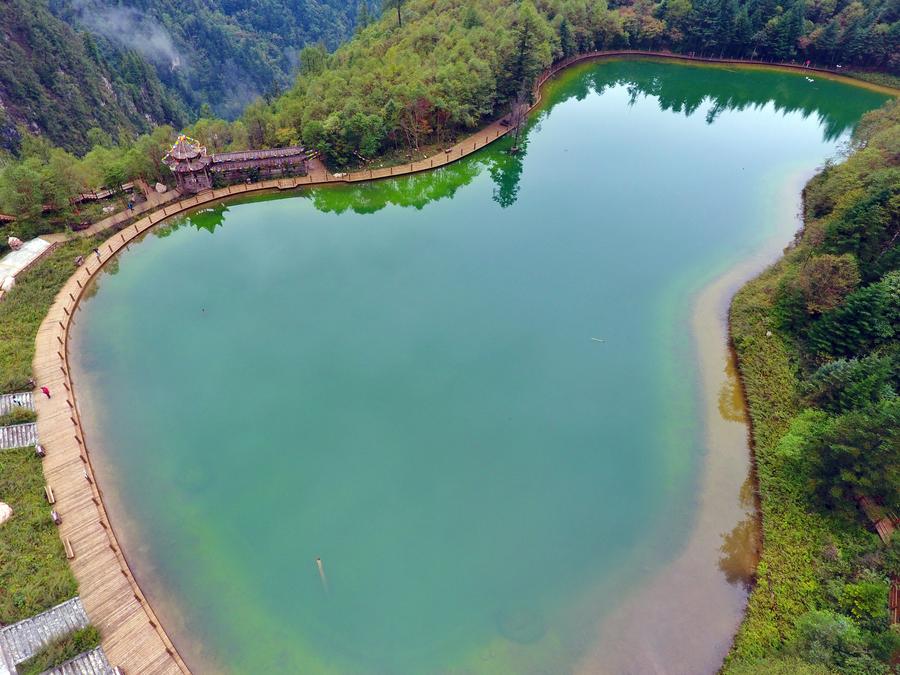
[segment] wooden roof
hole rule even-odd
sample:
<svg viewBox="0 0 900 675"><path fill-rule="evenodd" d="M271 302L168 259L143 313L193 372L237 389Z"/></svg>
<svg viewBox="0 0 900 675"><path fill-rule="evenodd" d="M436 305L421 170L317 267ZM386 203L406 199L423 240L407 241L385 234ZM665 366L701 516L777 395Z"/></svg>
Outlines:
<svg viewBox="0 0 900 675"><path fill-rule="evenodd" d="M270 149L266 150L255 150L219 153L212 155L212 160L214 164L234 162L240 162L255 161L271 159L284 159L298 157L305 159L308 158L309 153L304 147L296 146L291 147Z"/></svg>

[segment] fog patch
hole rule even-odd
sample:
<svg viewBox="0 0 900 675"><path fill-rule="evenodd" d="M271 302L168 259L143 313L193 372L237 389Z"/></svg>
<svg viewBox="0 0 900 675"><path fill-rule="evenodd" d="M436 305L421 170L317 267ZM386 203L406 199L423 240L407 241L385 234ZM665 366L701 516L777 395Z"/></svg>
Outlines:
<svg viewBox="0 0 900 675"><path fill-rule="evenodd" d="M90 31L125 47L136 51L150 61L159 65L167 65L173 69L183 65L183 59L169 33L161 23L148 14L133 7L107 4L101 0L71 0L79 22Z"/></svg>

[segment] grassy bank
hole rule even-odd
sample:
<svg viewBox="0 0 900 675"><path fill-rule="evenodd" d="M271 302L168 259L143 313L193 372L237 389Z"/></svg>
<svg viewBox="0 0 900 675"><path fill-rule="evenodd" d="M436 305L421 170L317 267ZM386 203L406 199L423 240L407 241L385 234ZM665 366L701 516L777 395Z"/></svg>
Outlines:
<svg viewBox="0 0 900 675"><path fill-rule="evenodd" d="M0 451L0 498L14 509L12 518L0 527L0 624L8 624L27 618L75 595L78 586L69 568L56 527L51 521L43 490L44 482L41 462L31 448ZM61 245L16 280L17 284L0 304L0 393L27 389L31 374L37 331L58 291L74 270L74 259L80 255L88 256L97 243L92 239L80 239ZM11 423L34 419L31 411L17 411L1 421Z"/></svg>
<svg viewBox="0 0 900 675"><path fill-rule="evenodd" d="M0 304L0 394L27 389L31 373L37 332L58 291L75 270L74 261L79 255L88 256L101 240L92 238L72 240L61 245L23 274L18 277L16 285Z"/></svg>
<svg viewBox="0 0 900 675"><path fill-rule="evenodd" d="M0 451L0 498L12 508L13 514L10 520L0 526L0 624L9 624L32 616L74 596L77 591L76 581L68 565L58 532L49 515L50 509L44 497L44 481L40 459L35 455L33 447Z"/></svg>
<svg viewBox="0 0 900 675"><path fill-rule="evenodd" d="M896 292L897 236L900 184L896 146L900 132L900 106L893 102L863 119L854 142L854 152L843 164L826 166L805 188L805 231L783 259L747 285L735 296L730 311L730 330L750 411L764 542L756 586L750 598L747 613L725 665L725 673L888 673L891 655L898 647L898 633L890 628L887 608L889 579L900 574L900 541L885 547L855 505L855 496L869 495L896 509L900 460L897 396L899 372L895 337L900 325L900 299Z"/></svg>

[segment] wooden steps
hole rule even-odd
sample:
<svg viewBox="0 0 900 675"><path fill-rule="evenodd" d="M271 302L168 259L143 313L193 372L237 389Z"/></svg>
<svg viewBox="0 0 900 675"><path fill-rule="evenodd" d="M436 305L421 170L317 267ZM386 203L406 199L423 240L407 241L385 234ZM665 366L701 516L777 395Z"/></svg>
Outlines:
<svg viewBox="0 0 900 675"><path fill-rule="evenodd" d="M12 426L0 427L0 450L16 448L27 447L35 445L37 441L36 423L26 423Z"/></svg>
<svg viewBox="0 0 900 675"><path fill-rule="evenodd" d="M6 415L14 409L18 407L33 411L35 410L33 392L16 392L18 393L4 394L0 395L0 415Z"/></svg>
<svg viewBox="0 0 900 675"><path fill-rule="evenodd" d="M52 641L88 625L89 621L79 597L75 597L33 617L0 629L0 652L10 666L14 666L30 658Z"/></svg>
<svg viewBox="0 0 900 675"><path fill-rule="evenodd" d="M111 667L103 650L102 647L98 647L74 658L56 667L44 672L42 675L118 675L118 669Z"/></svg>

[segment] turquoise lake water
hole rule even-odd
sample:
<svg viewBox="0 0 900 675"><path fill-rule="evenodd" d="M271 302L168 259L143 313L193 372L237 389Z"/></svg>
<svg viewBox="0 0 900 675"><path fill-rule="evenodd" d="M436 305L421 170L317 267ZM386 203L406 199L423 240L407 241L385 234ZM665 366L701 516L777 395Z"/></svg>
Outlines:
<svg viewBox="0 0 900 675"><path fill-rule="evenodd" d="M506 139L446 169L403 179L231 202L178 219L130 248L98 283L77 316L73 351L86 431L130 561L188 662L199 672L270 673L563 673L575 670L610 610L677 554L693 524L700 469L706 456L690 313L696 291L767 242L795 218L796 199L784 200L782 186L807 176L837 152L862 114L887 100L880 94L802 75L633 61L599 63L573 69L551 84L518 156L510 156Z"/></svg>

